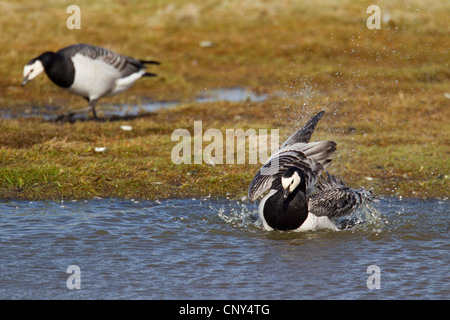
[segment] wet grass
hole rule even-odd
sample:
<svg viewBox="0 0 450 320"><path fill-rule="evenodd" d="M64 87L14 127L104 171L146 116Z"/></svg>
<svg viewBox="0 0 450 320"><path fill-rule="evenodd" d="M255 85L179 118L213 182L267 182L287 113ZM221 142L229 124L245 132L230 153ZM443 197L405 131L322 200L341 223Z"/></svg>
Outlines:
<svg viewBox="0 0 450 320"><path fill-rule="evenodd" d="M125 121L54 123L37 118L0 120L0 199L62 199L108 197L151 199L177 197L205 196L241 198L246 195L248 185L259 166L254 164L173 164L170 153L177 142L171 141L172 131L183 127L193 133L193 121L202 120L203 130L216 127L225 135L226 129L280 129L280 142L316 112L324 108L327 114L321 121L313 138L336 140L338 149L331 171L341 177L351 186L368 188L381 195L425 198L449 196L449 100L444 94L450 93L449 48L449 28L446 22L450 9L446 1L406 1L401 4L379 1L385 20L380 30L368 30L365 25L367 2L320 1L310 5L295 1L179 1L91 2L79 1L82 12L82 30L66 29L66 6L44 1L36 3L31 1L1 2L0 26L3 31L0 89L0 111L62 113L85 106L86 102L59 89L43 76L28 84L23 90L20 86L22 67L28 60L42 52L77 42L98 44L138 58L160 60L163 64L153 69L160 77L139 81L127 93L101 101L98 108L101 116L101 104L139 104L146 99L187 101L206 88L245 87L255 91L276 94L273 98L260 103L250 102L184 103L180 107ZM121 125L132 126L132 131L120 130ZM201 46L204 40L211 41L211 46Z"/></svg>

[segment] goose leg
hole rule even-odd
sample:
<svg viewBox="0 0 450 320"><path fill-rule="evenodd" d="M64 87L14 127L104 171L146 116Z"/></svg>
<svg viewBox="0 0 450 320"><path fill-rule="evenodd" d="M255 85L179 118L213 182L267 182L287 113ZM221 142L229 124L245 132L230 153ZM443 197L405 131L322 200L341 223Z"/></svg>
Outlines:
<svg viewBox="0 0 450 320"><path fill-rule="evenodd" d="M89 100L89 106L91 109L93 113L94 119L97 120L98 120L97 115L95 110L95 106L96 106L98 100L96 99L92 99L94 100Z"/></svg>

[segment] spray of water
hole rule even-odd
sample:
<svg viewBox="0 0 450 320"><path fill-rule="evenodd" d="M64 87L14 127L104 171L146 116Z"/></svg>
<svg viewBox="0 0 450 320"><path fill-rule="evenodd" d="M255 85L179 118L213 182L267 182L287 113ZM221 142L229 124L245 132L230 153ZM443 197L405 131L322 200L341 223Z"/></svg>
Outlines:
<svg viewBox="0 0 450 320"><path fill-rule="evenodd" d="M354 232L359 231L366 232L372 234L378 234L382 232L384 228L385 223L383 222L381 213L371 202L367 202L362 205L349 216L339 218L336 222L341 230Z"/></svg>
<svg viewBox="0 0 450 320"><path fill-rule="evenodd" d="M261 232L265 232L261 222L258 217L258 204L250 203L247 201L231 201L220 205L210 206L210 210L216 214L223 221L227 224L242 231L256 233ZM340 230L346 232L364 232L370 234L377 234L382 233L385 225L381 213L371 202L364 203L350 215L340 218L335 221Z"/></svg>
<svg viewBox="0 0 450 320"><path fill-rule="evenodd" d="M217 212L218 217L228 224L235 228L252 232L256 232L258 230L262 230L262 225L258 219L258 207L245 201L235 201L219 207L211 206L211 210Z"/></svg>

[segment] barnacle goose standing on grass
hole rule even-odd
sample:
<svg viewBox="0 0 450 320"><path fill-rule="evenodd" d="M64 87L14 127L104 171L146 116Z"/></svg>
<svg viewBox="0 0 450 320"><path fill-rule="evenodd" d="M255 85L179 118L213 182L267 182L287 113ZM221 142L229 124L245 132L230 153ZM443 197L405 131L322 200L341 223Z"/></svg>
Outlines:
<svg viewBox="0 0 450 320"><path fill-rule="evenodd" d="M56 52L46 52L31 60L24 66L22 86L45 71L50 80L60 87L76 95L78 95L88 100L91 109L95 118L97 118L95 107L98 100L103 97L122 93L131 87L135 81L142 77L151 76L157 76L153 73L149 73L144 70L146 64L160 64L155 61L136 60L132 58L118 54L108 49L87 44L76 44L64 48Z"/></svg>
<svg viewBox="0 0 450 320"><path fill-rule="evenodd" d="M310 142L311 136L318 122L322 117L325 111L320 111L300 129L287 139L280 148L268 159L266 163L257 173L251 182L248 192L248 200L254 201L270 188L270 191L262 200L259 206L259 217L265 229L269 231L275 230L284 231L302 231L324 229L339 230L332 219L349 214L365 201L370 199L370 192L349 188L332 176L327 173L327 179L323 178L322 173L330 164L332 155L336 149L336 142L329 141Z"/></svg>

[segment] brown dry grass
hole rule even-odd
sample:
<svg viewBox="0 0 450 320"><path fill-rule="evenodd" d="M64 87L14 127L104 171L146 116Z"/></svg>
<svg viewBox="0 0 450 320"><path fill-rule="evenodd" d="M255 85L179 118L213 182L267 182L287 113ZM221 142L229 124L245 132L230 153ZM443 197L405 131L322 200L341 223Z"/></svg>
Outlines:
<svg viewBox="0 0 450 320"><path fill-rule="evenodd" d="M261 103L232 103L186 104L176 109L158 112L154 116L123 122L48 123L37 119L0 120L0 198L55 199L99 196L106 197L151 198L205 195L241 197L258 166L252 165L173 165L169 154L175 144L169 138L175 128L192 129L194 120L202 120L204 128L280 128L285 137L316 111L324 109L328 112L317 129L316 138L337 140L339 149L332 170L352 185L373 188L377 194L422 197L447 197L449 184L449 100L444 93L450 93L449 46L450 33L447 21L450 7L447 1L378 1L384 19L381 30L367 30L364 20L369 16L365 11L372 1L319 1L312 4L292 0L276 1L191 1L174 1L78 1L82 11L82 30L66 29L66 5L47 1L0 1L2 35L0 69L0 110L27 111L32 107L44 113L49 104L59 113L85 106L85 101L58 89L43 75L22 89L20 85L22 67L28 60L46 50L55 50L75 42L85 42L104 46L138 58L160 60L163 64L153 69L160 77L139 81L125 94L103 100L104 104L139 103L146 98L187 101L206 88L242 86L261 92L284 94ZM131 125L134 129L128 133L118 128L123 124ZM198 44L206 39L214 45L205 48ZM104 153L95 152L95 147L107 147Z"/></svg>

